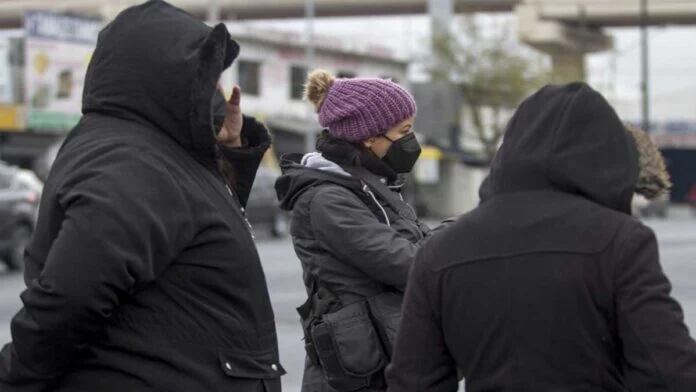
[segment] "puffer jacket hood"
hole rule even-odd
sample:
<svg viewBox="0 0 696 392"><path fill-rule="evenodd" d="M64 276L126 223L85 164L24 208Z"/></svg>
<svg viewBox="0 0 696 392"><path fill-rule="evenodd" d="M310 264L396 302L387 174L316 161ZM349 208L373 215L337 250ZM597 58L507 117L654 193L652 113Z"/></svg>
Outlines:
<svg viewBox="0 0 696 392"><path fill-rule="evenodd" d="M360 191L362 187L360 180L353 177L335 173L335 172L309 167L302 164L303 154L287 154L282 157L281 162L281 169L283 173L276 182L275 187L280 206L284 210L288 211L292 210L297 199L307 190L322 183L333 183L353 190Z"/></svg>
<svg viewBox="0 0 696 392"><path fill-rule="evenodd" d="M230 36L224 24L218 24L212 29L183 11L160 0L151 0L139 6L126 9L100 32L96 49L86 74L82 110L84 114L97 113L135 121L154 127L170 136L186 149L196 155L208 158L214 157L215 135L212 124L211 100L221 73L230 66L239 53L239 46Z"/></svg>
<svg viewBox="0 0 696 392"><path fill-rule="evenodd" d="M492 162L490 174L480 189L480 196L483 203L500 194L533 190L555 190L579 195L606 207L629 214L631 199L635 191L638 177L638 156L635 144L614 110L601 95L584 83L578 82L560 86L551 85L543 88L523 102L511 120L504 136L503 144Z"/></svg>
<svg viewBox="0 0 696 392"><path fill-rule="evenodd" d="M313 152L304 155L301 161L302 165L307 167L312 168L345 176L351 176L350 173L346 172L340 165L324 157L321 153L317 152Z"/></svg>

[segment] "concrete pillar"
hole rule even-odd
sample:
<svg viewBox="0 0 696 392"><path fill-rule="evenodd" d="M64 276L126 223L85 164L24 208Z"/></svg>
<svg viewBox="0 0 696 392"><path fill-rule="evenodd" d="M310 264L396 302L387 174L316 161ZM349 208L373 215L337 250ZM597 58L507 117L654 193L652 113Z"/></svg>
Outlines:
<svg viewBox="0 0 696 392"><path fill-rule="evenodd" d="M436 46L441 44L449 38L451 21L454 14L454 4L453 0L428 0L427 7L427 11L429 15L431 28L431 46L433 55L429 65L435 74L444 75L448 74L448 70L444 65L439 53L436 49Z"/></svg>
<svg viewBox="0 0 696 392"><path fill-rule="evenodd" d="M584 56L587 54L611 49L613 45L612 38L599 29L589 28L541 18L540 13L540 8L528 5L522 5L515 8L518 18L519 38L523 42L550 56L552 61L552 78L554 83L560 83L584 80L586 75Z"/></svg>
<svg viewBox="0 0 696 392"><path fill-rule="evenodd" d="M577 81L584 81L586 77L585 57L584 53L574 51L554 50L549 53L552 64L552 82L557 84L566 83Z"/></svg>
<svg viewBox="0 0 696 392"><path fill-rule="evenodd" d="M208 5L208 12L207 16L208 22L212 25L219 23L221 18L221 12L220 5L218 0L208 0L209 4Z"/></svg>
<svg viewBox="0 0 696 392"><path fill-rule="evenodd" d="M427 10L431 20L431 33L434 38L445 36L448 36L450 32L450 25L454 12L454 5L453 0L428 0Z"/></svg>

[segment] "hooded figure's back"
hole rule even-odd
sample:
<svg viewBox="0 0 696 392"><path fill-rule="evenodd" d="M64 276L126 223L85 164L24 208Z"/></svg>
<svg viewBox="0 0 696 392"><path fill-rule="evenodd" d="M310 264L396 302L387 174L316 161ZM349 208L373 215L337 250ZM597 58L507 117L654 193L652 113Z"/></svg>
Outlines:
<svg viewBox="0 0 696 392"><path fill-rule="evenodd" d="M389 373L390 390L402 392L419 391L453 391L456 387L458 370L466 379L467 391L581 391L696 390L696 345L690 338L678 304L669 296L670 286L660 267L654 233L630 216L630 201L636 187L639 169L636 145L605 98L583 83L546 87L525 101L509 123L502 146L492 164L490 175L481 188L481 205L430 241L418 256L406 298L403 323L392 368Z"/></svg>
<svg viewBox="0 0 696 392"><path fill-rule="evenodd" d="M242 133L248 148L221 151L236 169L237 182L227 188L217 166L211 101L221 72L233 62L239 49L222 24L211 29L184 12L161 1L151 1L124 11L102 31L85 80L83 117L62 148L45 186L37 230L26 254L26 290L22 296L24 307L12 323L13 343L4 347L0 359L0 391L238 391L279 390L283 368L279 365L275 327L263 271L243 211L254 174L269 141L264 127L245 116Z"/></svg>

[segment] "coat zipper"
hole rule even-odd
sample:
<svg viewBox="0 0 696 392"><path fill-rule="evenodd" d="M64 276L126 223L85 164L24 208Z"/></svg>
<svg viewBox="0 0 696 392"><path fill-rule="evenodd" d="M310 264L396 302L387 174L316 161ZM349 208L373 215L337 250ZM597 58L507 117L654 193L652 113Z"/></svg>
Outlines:
<svg viewBox="0 0 696 392"><path fill-rule="evenodd" d="M391 228L391 223L389 219L386 211L382 205L379 202L372 191L369 188L367 184L363 183L363 191L370 196L375 203L381 210L385 218L387 225ZM416 237L420 240L424 239L424 235L420 227L416 224ZM405 201L401 192L397 192L399 197L411 210L416 217L415 209L407 203Z"/></svg>
<svg viewBox="0 0 696 392"><path fill-rule="evenodd" d="M391 227L391 223L389 219L386 211L383 207L379 202L372 191L371 191L367 185L368 184L363 184L363 191L371 197L375 203L380 209L385 217L386 223L389 227Z"/></svg>
<svg viewBox="0 0 696 392"><path fill-rule="evenodd" d="M203 160L199 158L196 158L216 179L221 180L234 202L236 208L238 208L245 223L248 231L253 241L256 241L256 238L253 227L248 219L248 217L245 208L241 206L234 193L220 173L217 169L216 165L212 163L209 165Z"/></svg>
<svg viewBox="0 0 696 392"><path fill-rule="evenodd" d="M243 219L246 224L246 225L251 236L252 240L256 241L256 238L253 227L248 219L247 213L245 208L240 206L239 208L242 214ZM228 192L232 198L237 204L238 202L232 190L229 186L230 185L225 184L225 186Z"/></svg>

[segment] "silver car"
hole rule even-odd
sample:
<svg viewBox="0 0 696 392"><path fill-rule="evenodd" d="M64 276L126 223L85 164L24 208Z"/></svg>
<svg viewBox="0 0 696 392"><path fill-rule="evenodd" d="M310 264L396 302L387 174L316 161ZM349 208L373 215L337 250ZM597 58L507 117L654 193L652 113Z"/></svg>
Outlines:
<svg viewBox="0 0 696 392"><path fill-rule="evenodd" d="M10 270L18 270L22 268L25 248L28 244L35 227L43 184L31 171L9 166L0 162L0 258Z"/></svg>

